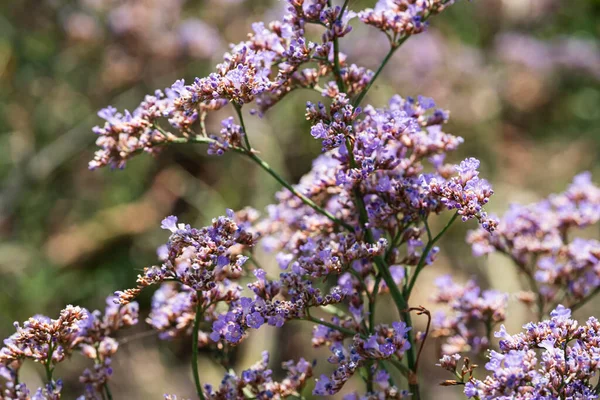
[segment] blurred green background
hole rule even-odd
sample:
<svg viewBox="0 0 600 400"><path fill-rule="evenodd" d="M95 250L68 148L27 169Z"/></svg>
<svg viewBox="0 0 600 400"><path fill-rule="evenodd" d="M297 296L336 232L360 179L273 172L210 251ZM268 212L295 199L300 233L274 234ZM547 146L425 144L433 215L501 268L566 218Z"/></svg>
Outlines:
<svg viewBox="0 0 600 400"><path fill-rule="evenodd" d="M159 227L161 218L170 214L199 227L228 208L238 209L248 205L263 210L279 186L247 161L232 155L208 158L205 147L170 148L155 158L148 156L135 157L123 171L88 171L87 163L93 156L95 136L90 129L101 121L95 113L105 105L134 109L145 94L183 77L189 80L209 73L229 43L244 40L252 22L276 18L283 14L283 1L251 0L12 0L0 2L0 337L13 333L12 322L40 312L54 317L65 304L72 303L93 309L103 307L105 295L131 286L141 268L156 262L155 248L168 238ZM392 94L433 96L439 106L452 112L447 131L465 137L465 143L451 161L473 156L482 159L483 175L492 181L496 193L489 208L501 214L511 202L531 202L564 188L576 172L588 170L600 181L600 0L482 0L473 2L462 1L431 20L430 31L413 38L399 51L367 98L371 104L382 106ZM193 394L186 342L160 343L155 337L142 333L148 329L143 322L124 336L137 335L122 346L115 360L115 398L161 398L162 393ZM264 118L247 118L249 134L265 159L294 182L307 171L321 147L311 136L303 114L307 93L298 91L268 112ZM473 259L463 239L468 226L460 224L444 239L438 263L424 273L424 281L415 292L415 302L428 306L432 277L450 271L464 279L476 275L483 286L514 292L519 289L519 278L509 263L501 259ZM239 364L245 366L257 360L263 348L275 350L277 360L319 354L310 349L309 327L293 325L278 331L263 329L238 349ZM376 68L386 49L385 36L354 21L355 30L341 46L351 62ZM515 331L530 315L511 298L508 326ZM76 388L81 359L72 365L58 367L70 390ZM220 372L204 362L206 381L218 384ZM430 347L427 375L446 379L433 368L436 348ZM431 384L427 398L451 398L452 388L440 392ZM374 1L350 0L350 9L357 10L373 5ZM142 320L147 314L151 292L141 296ZM38 369L31 367L25 380L39 384ZM583 317L598 307L598 302L578 312Z"/></svg>

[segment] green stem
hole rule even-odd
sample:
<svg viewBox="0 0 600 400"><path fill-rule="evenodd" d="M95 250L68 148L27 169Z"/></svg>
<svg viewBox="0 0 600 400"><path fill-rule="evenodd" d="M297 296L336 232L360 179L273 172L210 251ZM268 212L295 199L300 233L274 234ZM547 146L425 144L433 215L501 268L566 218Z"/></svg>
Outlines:
<svg viewBox="0 0 600 400"><path fill-rule="evenodd" d="M245 125L245 124L240 105L236 103L233 103L233 105L241 125L244 135L244 139L246 146L247 150L250 151L252 149L250 144L249 139Z"/></svg>
<svg viewBox="0 0 600 400"><path fill-rule="evenodd" d="M392 358L386 361L390 363L394 366L394 367L400 371L405 377L408 377L411 371L399 361Z"/></svg>
<svg viewBox="0 0 600 400"><path fill-rule="evenodd" d="M232 150L247 156L278 181L283 186L289 190L305 204L326 217L336 224L342 226L352 233L355 229L350 225L342 221L334 216L329 212L318 205L312 200L301 193L290 184L275 171L271 168L272 167L253 152L253 151L238 147L232 147ZM207 144L216 143L216 141L210 138L198 135L187 138L176 138L170 139L168 143L178 144L193 143Z"/></svg>
<svg viewBox="0 0 600 400"><path fill-rule="evenodd" d="M372 393L374 392L373 381L373 375L372 366L373 364L374 363L370 362L365 366L366 370L367 379L366 382L366 389L367 393Z"/></svg>
<svg viewBox="0 0 600 400"><path fill-rule="evenodd" d="M334 73L338 87L341 92L345 92L346 90L343 78L341 72L339 57L339 45L337 36L333 38L334 56Z"/></svg>
<svg viewBox="0 0 600 400"><path fill-rule="evenodd" d="M199 375L198 364L198 338L199 326L201 318L203 313L201 299L201 292L198 291L196 296L197 300L196 312L193 329L192 344L192 367L196 389L198 396L200 400L206 400L203 392L202 386Z"/></svg>
<svg viewBox="0 0 600 400"><path fill-rule="evenodd" d="M405 36L396 43L393 44L383 60L381 64L367 85L359 94L353 102L352 104L355 108L360 104L374 83L392 57L396 50L407 40L409 36Z"/></svg>
<svg viewBox="0 0 600 400"><path fill-rule="evenodd" d="M344 227L352 232L354 229L348 224L343 222L321 207L319 206L310 199L298 191L275 171L271 168L269 164L264 161L253 152L249 141L248 136L240 106L234 103L234 107L243 130L247 148L242 150L241 152L246 155L273 177L283 186L289 190L304 203L309 206L335 223Z"/></svg>
<svg viewBox="0 0 600 400"><path fill-rule="evenodd" d="M491 317L490 316L486 322L485 321L486 333L486 337L488 341L488 345L490 349L492 347L491 345L493 329L493 322Z"/></svg>
<svg viewBox="0 0 600 400"><path fill-rule="evenodd" d="M592 298L598 294L600 293L600 287L599 287L594 290L594 291L577 303L570 307L573 312L580 308L584 305Z"/></svg>
<svg viewBox="0 0 600 400"><path fill-rule="evenodd" d="M333 38L333 50L334 62L333 69L337 84L339 89L342 93L346 92L345 84L342 76L339 55L339 39L336 35ZM337 18L336 22L341 20L348 4L348 0L346 0L343 5ZM332 5L330 0L327 1L330 8Z"/></svg>
<svg viewBox="0 0 600 400"><path fill-rule="evenodd" d="M321 320L312 316L307 312L307 317L306 315L305 320L328 327L350 336L350 337L354 337L358 332L353 331L349 329L339 326L333 324L323 320Z"/></svg>
<svg viewBox="0 0 600 400"><path fill-rule="evenodd" d="M191 143L208 144L218 144L217 141L208 137L200 135L194 135L196 136L184 137L177 137L171 138L164 144L187 144ZM232 150L236 151L236 152L244 154L246 150L240 147L232 147Z"/></svg>
<svg viewBox="0 0 600 400"><path fill-rule="evenodd" d="M52 338L49 344L48 355L45 365L46 377L46 378L49 385L53 386L53 382L52 384L53 378L53 370L51 366L53 353L54 351L54 347L52 343Z"/></svg>
<svg viewBox="0 0 600 400"><path fill-rule="evenodd" d="M109 388L108 383L105 383L104 386L105 392L108 399L108 400L112 400L113 399L112 394Z"/></svg>
<svg viewBox="0 0 600 400"><path fill-rule="evenodd" d="M386 262L382 256L376 256L374 259L378 272L381 276L388 287L399 312L407 308L407 303L392 277L387 266ZM368 216L361 191L359 187L355 187L353 191L357 208L359 212L359 220L361 225L364 229L366 237L368 243L374 244L375 242L372 232L368 226ZM346 145L350 159L350 163L353 168L356 164L353 155L352 145L348 139Z"/></svg>
<svg viewBox="0 0 600 400"><path fill-rule="evenodd" d="M325 216L336 224L342 226L351 232L355 229L350 225L334 216L329 212L318 205L312 200L301 193L290 184L275 171L270 167L271 166L254 153L250 151L244 153L282 185L289 190L305 204L312 208L317 212Z"/></svg>
<svg viewBox="0 0 600 400"><path fill-rule="evenodd" d="M399 288L394 281L385 260L382 256L377 256L373 259L377 267L377 271L388 287L393 300L399 313L403 318L408 327L412 326L409 312L408 311L408 304ZM353 190L357 208L359 212L359 221L365 232L367 242L371 244L375 243L372 231L368 228L368 216L362 195L359 187L355 187ZM413 373L409 379L411 392L416 400L420 400L419 386L416 380L416 371L414 371L416 364L414 349L414 338L411 331L408 332L408 339L410 346L407 352L407 356L409 367ZM346 148L347 146L351 166L354 167L356 162L353 156L353 149L350 141L346 139Z"/></svg>
<svg viewBox="0 0 600 400"><path fill-rule="evenodd" d="M349 0L345 0L341 8L341 10L339 18L340 20L341 18L345 12L346 9L349 3Z"/></svg>
<svg viewBox="0 0 600 400"><path fill-rule="evenodd" d="M413 289L419 274L425 266L428 255L431 250L437 242L446 232L458 217L460 215L456 212L446 225L440 232L439 234L432 239L431 238L428 226L426 225L428 232L429 240L425 247L417 265L408 285L404 292L406 299L410 298L411 293Z"/></svg>
<svg viewBox="0 0 600 400"><path fill-rule="evenodd" d="M408 368L410 372L408 376L409 386L410 391L413 396L413 400L420 400L420 390L416 374L416 361L415 344L414 333L414 329L411 329L407 334L410 345L409 349L406 350ZM402 312L402 317L407 326L412 327L412 322L409 309Z"/></svg>

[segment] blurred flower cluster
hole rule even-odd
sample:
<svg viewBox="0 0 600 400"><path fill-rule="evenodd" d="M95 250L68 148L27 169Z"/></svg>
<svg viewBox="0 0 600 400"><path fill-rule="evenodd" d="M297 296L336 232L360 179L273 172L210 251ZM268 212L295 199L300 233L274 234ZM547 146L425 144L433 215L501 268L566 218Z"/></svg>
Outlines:
<svg viewBox="0 0 600 400"><path fill-rule="evenodd" d="M486 230L471 231L467 239L472 246L474 255L479 256L497 251L509 257L528 280L538 314L541 316L558 304L565 304L569 307L579 307L600 291L600 244L597 240L574 236L578 232L573 232L576 228L581 230L600 221L600 188L593 184L590 173L583 173L576 176L565 192L552 195L542 201L526 206L514 204L503 217L494 235L490 235ZM521 296L524 301L531 302L531 296Z"/></svg>
<svg viewBox="0 0 600 400"><path fill-rule="evenodd" d="M107 300L107 306L104 313L97 310L93 312L69 305L61 311L58 320L39 315L31 318L22 324L15 323L16 332L4 341L4 346L0 350L0 370L3 381L2 399L61 399L62 380L54 380L53 375L56 365L66 360L75 353L79 353L94 362L93 367L84 370L79 380L84 386L83 394L79 399L104 399L105 393L109 393L108 381L113 372L110 361L120 345L114 336L118 330L138 323L138 305L134 302L122 307L115 303L115 298L111 296ZM19 372L23 363L29 359L44 366L46 372L47 384L32 394L25 384L19 381Z"/></svg>

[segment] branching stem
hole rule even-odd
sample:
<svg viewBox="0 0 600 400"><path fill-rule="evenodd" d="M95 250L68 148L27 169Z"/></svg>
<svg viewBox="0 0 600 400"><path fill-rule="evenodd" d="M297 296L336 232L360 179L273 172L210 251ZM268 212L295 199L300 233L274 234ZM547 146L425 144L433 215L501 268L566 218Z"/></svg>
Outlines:
<svg viewBox="0 0 600 400"><path fill-rule="evenodd" d="M203 392L202 385L200 379L198 365L198 345L199 325L202 318L203 313L202 304L201 300L202 296L201 292L197 292L197 301L196 312L193 329L192 344L192 367L196 389L198 396L200 400L206 400Z"/></svg>

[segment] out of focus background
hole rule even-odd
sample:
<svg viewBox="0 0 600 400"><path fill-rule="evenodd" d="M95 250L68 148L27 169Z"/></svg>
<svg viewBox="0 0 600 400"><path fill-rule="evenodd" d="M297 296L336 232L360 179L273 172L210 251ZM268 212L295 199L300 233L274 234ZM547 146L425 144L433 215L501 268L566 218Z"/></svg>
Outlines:
<svg viewBox="0 0 600 400"><path fill-rule="evenodd" d="M168 238L159 227L162 217L172 214L193 225L202 226L227 208L238 209L248 205L263 210L279 186L248 162L233 155L207 157L205 147L171 148L154 158L146 155L134 158L123 171L100 170L91 173L86 167L95 149L92 127L101 122L95 113L110 103L120 109L137 107L144 95L184 77L189 80L209 73L229 43L244 40L252 22L276 18L283 14L284 1L252 0L12 0L0 2L0 338L13 333L12 322L40 313L55 317L64 304L73 303L92 309L104 307L104 298L115 290L131 287L140 269L156 262L156 248ZM489 208L501 214L511 202L530 202L564 189L574 174L588 169L600 183L600 0L482 0L472 2L462 1L431 20L430 30L409 40L397 54L367 98L372 105L383 105L392 94L433 96L439 106L452 112L447 131L465 137L465 143L453 157L454 162L471 155L482 160L483 175L492 181L496 194ZM159 398L165 392L191 397L194 392L188 365L190 344L186 341L160 342L141 321L140 326L122 334L129 337L114 360L115 377L111 387L116 399ZM306 93L296 92L261 118L247 119L253 142L264 158L294 182L307 172L321 145L310 136L303 116ZM475 276L483 286L513 292L520 289L520 280L511 264L500 258L474 259L463 238L470 224L457 224L444 239L437 264L425 271L423 281L414 294L415 302L428 307L434 276L452 272L460 281ZM245 367L259 359L261 349L273 350L277 361L300 357L325 359L327 351L310 349L309 327L295 323L278 330L262 329L238 349L238 365ZM341 44L350 61L376 68L388 46L384 35L355 21L355 31ZM67 386L66 398L75 398L83 359L57 369ZM531 315L511 296L507 328L517 330ZM435 346L431 346L422 365L429 380L447 378L435 369ZM221 372L205 360L202 365L204 380L217 385ZM451 398L458 390L428 387L427 398ZM34 387L42 381L37 366L29 366L23 378ZM147 315L151 290L140 298L142 319ZM372 5L375 1L351 0L350 9L358 10ZM588 317L599 302L578 310L578 318ZM324 360L317 368L317 374L328 369ZM266 256L262 263L275 268Z"/></svg>

